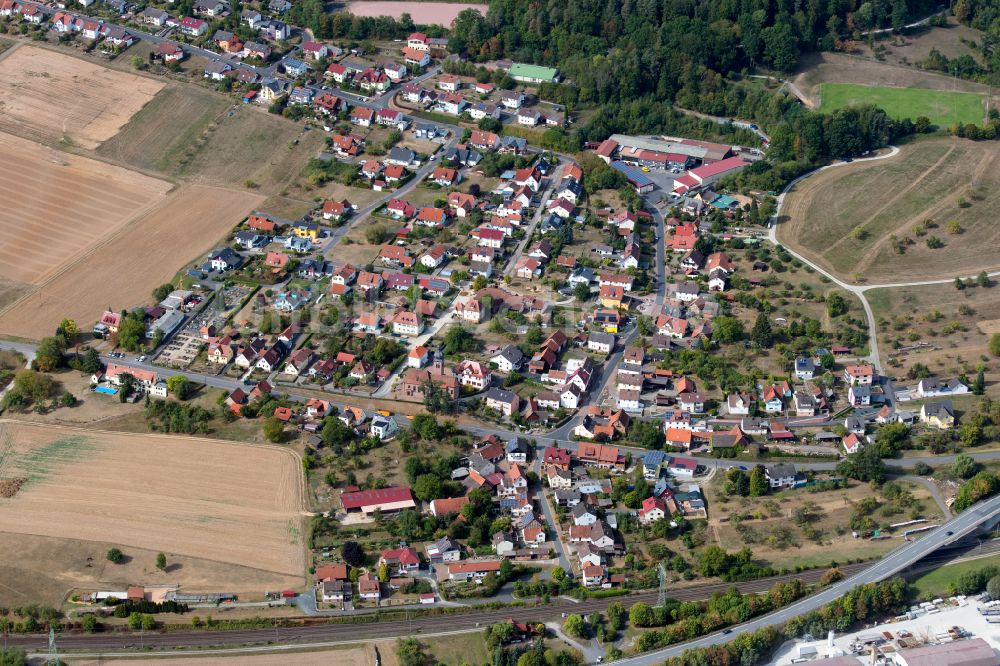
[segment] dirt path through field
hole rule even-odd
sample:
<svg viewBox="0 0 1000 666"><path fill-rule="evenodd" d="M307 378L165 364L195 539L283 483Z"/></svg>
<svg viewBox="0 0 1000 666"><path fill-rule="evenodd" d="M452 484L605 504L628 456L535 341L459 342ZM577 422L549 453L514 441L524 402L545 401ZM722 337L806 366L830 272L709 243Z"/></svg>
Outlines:
<svg viewBox="0 0 1000 666"><path fill-rule="evenodd" d="M910 230L916 225L928 219L936 219L948 209L954 208L961 197L961 193L956 191L941 199L930 208L922 211L899 225L895 234L884 236L876 241L857 261L856 272L864 274L873 265L879 255L892 240L892 235L897 235L904 230ZM974 183L979 181L994 164L995 156L990 153L985 153L980 159L969 182ZM921 179L937 166L937 164L922 175ZM939 161L943 160L949 155L945 154Z"/></svg>
<svg viewBox="0 0 1000 666"><path fill-rule="evenodd" d="M900 190L866 218L857 225L863 229L874 220L887 210L891 208L894 204L913 190L929 175L935 172L947 159L956 148L950 145L947 150L933 165L928 168L909 184ZM830 245L827 251L831 251L843 244L849 237L845 236Z"/></svg>

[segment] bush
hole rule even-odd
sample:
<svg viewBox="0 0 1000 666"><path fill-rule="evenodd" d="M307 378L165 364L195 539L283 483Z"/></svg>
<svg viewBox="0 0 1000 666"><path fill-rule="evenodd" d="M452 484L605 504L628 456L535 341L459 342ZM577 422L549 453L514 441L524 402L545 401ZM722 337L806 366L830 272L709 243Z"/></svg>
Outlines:
<svg viewBox="0 0 1000 666"><path fill-rule="evenodd" d="M90 633L95 633L101 629L101 625L95 616L91 615L83 617L82 626L85 632Z"/></svg>
<svg viewBox="0 0 1000 666"><path fill-rule="evenodd" d="M111 562L115 564L121 564L124 560L124 555L122 551L116 547L114 547L107 551L106 555L106 559Z"/></svg>

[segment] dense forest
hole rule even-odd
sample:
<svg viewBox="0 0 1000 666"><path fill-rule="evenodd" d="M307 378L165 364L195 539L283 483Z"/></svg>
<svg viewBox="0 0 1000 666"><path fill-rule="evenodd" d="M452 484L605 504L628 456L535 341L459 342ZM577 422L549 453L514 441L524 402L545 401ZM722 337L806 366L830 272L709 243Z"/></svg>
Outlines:
<svg viewBox="0 0 1000 666"><path fill-rule="evenodd" d="M716 115L757 121L773 135L768 158L740 177L737 187L775 189L827 158L854 156L884 146L916 129L911 121L894 122L880 108L860 107L823 114L809 111L792 97L770 91L757 80L742 78L745 72L757 66L787 72L796 69L802 52L833 48L840 37L868 27L900 26L935 9L932 0L880 0L868 3L851 0L811 0L762 2L758 0L567 0L491 0L486 16L468 9L453 24L448 49L479 62L500 58L559 67L564 83L543 85L540 94L572 109L597 107L584 123L565 135L562 147L570 151L586 141L598 141L613 133L670 133L683 125L674 106Z"/></svg>
<svg viewBox="0 0 1000 666"><path fill-rule="evenodd" d="M934 0L878 0L862 2L855 0L711 0L491 0L486 17L470 11L462 14L453 26L450 49L478 60L506 57L514 60L556 66L579 87L580 101L600 103L634 99L650 93L659 99L671 99L684 89L697 89L707 70L725 74L760 65L786 72L794 70L803 51L833 48L837 39L860 28L901 26L914 17L926 15L936 6Z"/></svg>

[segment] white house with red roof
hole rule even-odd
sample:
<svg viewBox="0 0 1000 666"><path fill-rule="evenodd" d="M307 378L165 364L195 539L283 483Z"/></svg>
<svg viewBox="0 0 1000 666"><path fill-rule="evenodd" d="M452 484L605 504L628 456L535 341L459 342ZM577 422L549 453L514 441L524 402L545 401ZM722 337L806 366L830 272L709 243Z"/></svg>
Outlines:
<svg viewBox="0 0 1000 666"><path fill-rule="evenodd" d="M411 547L403 547L389 550L383 550L380 555L379 564L386 564L391 570L404 575L410 572L418 570L420 565L420 558L415 548Z"/></svg>
<svg viewBox="0 0 1000 666"><path fill-rule="evenodd" d="M201 19L190 17L183 17L180 22L180 28L183 33L193 36L202 36L207 32L208 26L207 22Z"/></svg>
<svg viewBox="0 0 1000 666"><path fill-rule="evenodd" d="M425 33L415 32L410 34L407 40L407 47L413 49L426 52L430 50L430 40Z"/></svg>
<svg viewBox="0 0 1000 666"><path fill-rule="evenodd" d="M454 367L454 372L461 385L471 387L477 391L483 391L491 384L493 376L488 366L480 362L471 360L464 360Z"/></svg>
<svg viewBox="0 0 1000 666"><path fill-rule="evenodd" d="M860 364L856 365L849 365L845 367L843 376L845 382L851 385L872 385L876 375L874 366L870 364Z"/></svg>
<svg viewBox="0 0 1000 666"><path fill-rule="evenodd" d="M506 235L503 231L492 229L481 228L473 232L478 238L478 244L487 247L498 249L502 248Z"/></svg>
<svg viewBox="0 0 1000 666"><path fill-rule="evenodd" d="M662 499L655 497L649 497L643 501L641 510L639 512L639 519L642 524L648 524L666 518L668 515L667 509Z"/></svg>
<svg viewBox="0 0 1000 666"><path fill-rule="evenodd" d="M428 51L407 46L403 48L402 53L406 64L421 67L425 67L430 64L431 59Z"/></svg>
<svg viewBox="0 0 1000 666"><path fill-rule="evenodd" d="M390 320L395 334L413 337L420 335L423 327L423 322L417 313L405 310L401 310L394 315Z"/></svg>
<svg viewBox="0 0 1000 666"><path fill-rule="evenodd" d="M301 49L305 57L312 60L317 61L327 57L330 53L329 47L327 45L314 41L304 41L301 45Z"/></svg>
<svg viewBox="0 0 1000 666"><path fill-rule="evenodd" d="M515 171L513 181L516 185L529 187L533 192L537 192L541 185L542 177L541 173L537 167L526 167Z"/></svg>

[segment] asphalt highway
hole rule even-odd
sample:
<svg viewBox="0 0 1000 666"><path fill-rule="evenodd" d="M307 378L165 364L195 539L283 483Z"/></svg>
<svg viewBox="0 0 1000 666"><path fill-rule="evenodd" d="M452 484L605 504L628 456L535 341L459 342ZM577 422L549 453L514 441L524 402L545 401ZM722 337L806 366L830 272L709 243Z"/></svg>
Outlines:
<svg viewBox="0 0 1000 666"><path fill-rule="evenodd" d="M717 632L699 639L613 662L617 666L650 666L661 663L665 659L678 656L688 649L707 647L731 641L740 634L752 632L767 626L782 624L793 618L818 609L842 596L854 587L890 578L938 549L975 532L979 526L1000 514L1000 495L971 507L953 519L917 540L906 544L888 554L870 566L808 597L769 614L730 629L727 633Z"/></svg>

